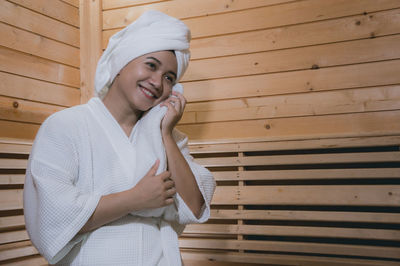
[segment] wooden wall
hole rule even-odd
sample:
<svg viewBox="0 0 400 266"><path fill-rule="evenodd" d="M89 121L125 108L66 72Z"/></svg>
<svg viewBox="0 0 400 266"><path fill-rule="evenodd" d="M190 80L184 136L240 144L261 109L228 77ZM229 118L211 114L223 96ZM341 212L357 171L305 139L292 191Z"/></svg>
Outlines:
<svg viewBox="0 0 400 266"><path fill-rule="evenodd" d="M287 0L231 1L192 0L156 1L149 0L81 1L90 5L96 4L104 11L96 18L85 16L86 21L103 21L101 30L95 29L95 37L84 31L86 38L82 45L86 58L80 63L79 48L79 19L78 0L62 1L51 1L3 0L1 4L0 18L1 36L0 51L1 55L0 74L3 81L0 86L0 138L33 139L40 124L48 115L63 108L85 102L92 94L92 80L99 49L92 49L97 46L105 48L109 37L134 20L147 9L156 9L182 19L192 30L192 61L184 78L185 94L189 102L179 128L188 134L193 141L217 141L239 139L264 139L272 140L351 136L395 135L400 132L399 113L399 49L399 2L395 0L326 0L322 1L310 0L297 1Z"/></svg>
<svg viewBox="0 0 400 266"><path fill-rule="evenodd" d="M190 136L192 140L204 140L261 139L273 140L349 136L393 135L400 133L399 90L400 78L398 74L400 67L400 2L395 0L306 0L302 1L282 0L236 1L229 0L219 1L205 0L145 1L103 0L103 47L105 49L109 36L131 22L147 9L156 9L182 19L192 30L193 40L191 45L192 59L188 70L183 79L186 96L189 102L179 128Z"/></svg>
<svg viewBox="0 0 400 266"><path fill-rule="evenodd" d="M43 120L49 115L54 112L80 103L80 81L79 32L79 17L78 0L72 1L46 1L12 0L8 1L2 0L0 4L0 77L1 81L0 86L0 138L26 139L32 140Z"/></svg>

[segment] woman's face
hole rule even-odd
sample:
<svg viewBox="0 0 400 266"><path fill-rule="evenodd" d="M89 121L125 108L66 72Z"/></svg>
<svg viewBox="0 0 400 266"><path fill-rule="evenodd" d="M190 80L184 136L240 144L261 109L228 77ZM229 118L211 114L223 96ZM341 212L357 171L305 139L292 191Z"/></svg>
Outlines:
<svg viewBox="0 0 400 266"><path fill-rule="evenodd" d="M177 75L177 61L174 53L170 51L160 51L147 54L134 59L123 68L115 80L113 86L118 92L123 94L124 98L127 99L128 103L133 110L146 111L155 106L169 97L172 91L172 88L175 83Z"/></svg>

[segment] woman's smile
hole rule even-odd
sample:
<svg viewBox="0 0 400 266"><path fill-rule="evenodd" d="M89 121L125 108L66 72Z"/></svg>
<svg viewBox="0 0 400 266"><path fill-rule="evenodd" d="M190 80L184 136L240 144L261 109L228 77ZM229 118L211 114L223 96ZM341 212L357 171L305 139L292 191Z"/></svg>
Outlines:
<svg viewBox="0 0 400 266"><path fill-rule="evenodd" d="M140 89L147 98L153 100L157 99L158 97L155 96L157 95L154 95L151 91L144 87L139 85Z"/></svg>

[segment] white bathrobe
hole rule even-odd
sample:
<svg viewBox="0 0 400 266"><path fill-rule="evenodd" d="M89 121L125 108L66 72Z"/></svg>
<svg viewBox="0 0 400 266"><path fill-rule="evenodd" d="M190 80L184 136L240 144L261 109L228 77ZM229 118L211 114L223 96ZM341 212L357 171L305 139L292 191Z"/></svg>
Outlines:
<svg viewBox="0 0 400 266"><path fill-rule="evenodd" d="M32 149L27 170L24 192L24 208L26 220L26 227L33 243L39 251L49 262L64 265L181 265L181 261L177 237L183 230L185 224L205 222L209 218L211 198L215 188L215 182L210 172L193 161L187 146L187 136L174 129L173 136L192 171L205 201L200 218L195 217L178 193L175 197L175 204L162 208L135 212L86 234L77 234L93 213L101 196L129 189L135 185L147 172L154 163L156 158L160 158L160 172L166 169L166 159L161 140L158 136L159 126L148 132L144 130L150 126L158 123L145 123L154 119L162 119L161 112L154 107L154 117L150 112L136 123L129 138L98 97L94 97L86 104L66 109L51 116L45 121L39 131Z"/></svg>

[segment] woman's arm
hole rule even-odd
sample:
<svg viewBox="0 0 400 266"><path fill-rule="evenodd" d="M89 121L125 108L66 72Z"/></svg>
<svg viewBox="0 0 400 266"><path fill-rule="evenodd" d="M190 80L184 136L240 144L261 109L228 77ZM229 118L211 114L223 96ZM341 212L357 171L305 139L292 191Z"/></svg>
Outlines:
<svg viewBox="0 0 400 266"><path fill-rule="evenodd" d="M170 173L166 171L156 176L156 174L159 164L159 159L156 162L148 172L145 177L142 178L136 186L128 190L103 196L101 198L94 212L88 221L81 229L78 233L84 233L95 229L103 225L118 219L134 211L151 208L156 208L172 204L175 193L174 183L170 178Z"/></svg>
<svg viewBox="0 0 400 266"><path fill-rule="evenodd" d="M175 184L176 190L197 218L199 218L201 214L201 209L204 203L204 199L200 191L193 173L172 136L172 131L175 126L182 116L186 101L182 94L175 92L171 92L177 97L169 97L162 105L167 106L168 110L162 121L162 135L168 161L168 169Z"/></svg>
<svg viewBox="0 0 400 266"><path fill-rule="evenodd" d="M165 147L168 160L168 169L175 184L176 190L191 210L196 217L199 218L201 214L201 209L204 203L203 197L200 191L195 178L188 164L179 149L177 145L172 136L173 135L163 134L163 139Z"/></svg>

